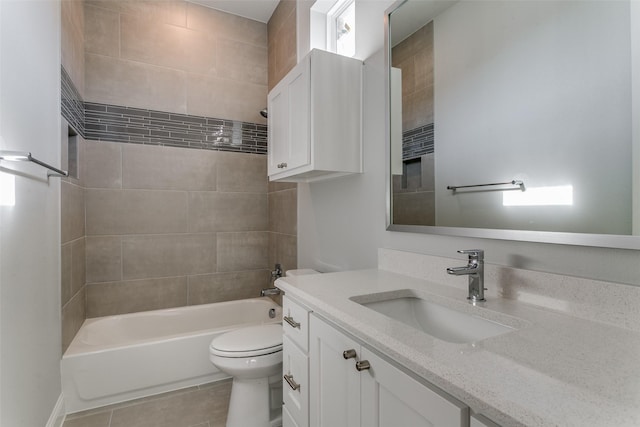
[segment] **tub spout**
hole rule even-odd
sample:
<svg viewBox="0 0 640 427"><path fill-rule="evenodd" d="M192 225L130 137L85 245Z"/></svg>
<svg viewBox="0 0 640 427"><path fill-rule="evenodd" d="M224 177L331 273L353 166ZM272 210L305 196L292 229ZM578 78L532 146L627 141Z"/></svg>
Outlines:
<svg viewBox="0 0 640 427"><path fill-rule="evenodd" d="M280 295L282 292L279 288L275 287L272 287L268 288L262 289L260 294L261 296L265 296Z"/></svg>

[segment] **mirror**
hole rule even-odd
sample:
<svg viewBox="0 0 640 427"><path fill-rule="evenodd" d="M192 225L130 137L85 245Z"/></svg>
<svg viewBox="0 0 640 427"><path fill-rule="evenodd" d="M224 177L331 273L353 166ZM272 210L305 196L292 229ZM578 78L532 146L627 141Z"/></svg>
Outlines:
<svg viewBox="0 0 640 427"><path fill-rule="evenodd" d="M385 26L386 83L388 107L388 229L462 236L640 249L640 192L640 5L634 1L447 1L411 0L400 2L387 11Z"/></svg>

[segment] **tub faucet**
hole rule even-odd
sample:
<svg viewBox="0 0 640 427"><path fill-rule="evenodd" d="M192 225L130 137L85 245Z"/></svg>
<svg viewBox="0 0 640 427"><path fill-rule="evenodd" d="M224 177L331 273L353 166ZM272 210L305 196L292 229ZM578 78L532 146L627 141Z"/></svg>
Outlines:
<svg viewBox="0 0 640 427"><path fill-rule="evenodd" d="M279 288L275 287L272 287L268 288L262 289L260 294L263 298L265 296L280 295L282 292Z"/></svg>
<svg viewBox="0 0 640 427"><path fill-rule="evenodd" d="M276 263L273 270L271 272L271 281L273 282L282 276L283 270L282 272L281 264ZM267 288L261 290L261 296L277 295L281 294L281 290L275 286Z"/></svg>
<svg viewBox="0 0 640 427"><path fill-rule="evenodd" d="M473 304L478 302L485 301L484 292L487 288L484 288L484 250L473 249L469 250L460 250L456 252L469 255L467 266L461 267L453 267L447 268L447 273L454 275L466 275L469 277L468 294L467 299Z"/></svg>
<svg viewBox="0 0 640 427"><path fill-rule="evenodd" d="M280 263L276 263L274 267L274 270L271 271L271 280L274 281L283 276L283 272L281 268L281 264Z"/></svg>

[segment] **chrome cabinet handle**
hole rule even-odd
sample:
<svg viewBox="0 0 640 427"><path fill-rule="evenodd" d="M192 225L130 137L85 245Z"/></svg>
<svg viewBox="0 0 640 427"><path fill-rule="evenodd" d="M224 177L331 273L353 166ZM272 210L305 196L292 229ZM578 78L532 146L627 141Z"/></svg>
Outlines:
<svg viewBox="0 0 640 427"><path fill-rule="evenodd" d="M296 390L300 390L300 384L296 383L294 380L292 375L286 374L285 374L283 378L294 391Z"/></svg>
<svg viewBox="0 0 640 427"><path fill-rule="evenodd" d="M371 367L369 361L365 360L360 361L356 362L355 366L358 371L368 370Z"/></svg>
<svg viewBox="0 0 640 427"><path fill-rule="evenodd" d="M281 168L279 169L285 168L287 167L287 163L285 162L281 163L280 162L277 166L277 168Z"/></svg>
<svg viewBox="0 0 640 427"><path fill-rule="evenodd" d="M356 350L352 349L348 349L343 352L343 358L346 359L355 358L356 356Z"/></svg>
<svg viewBox="0 0 640 427"><path fill-rule="evenodd" d="M292 317L288 316L284 316L283 319L284 319L286 323L288 323L291 327L300 329L301 324L295 321Z"/></svg>

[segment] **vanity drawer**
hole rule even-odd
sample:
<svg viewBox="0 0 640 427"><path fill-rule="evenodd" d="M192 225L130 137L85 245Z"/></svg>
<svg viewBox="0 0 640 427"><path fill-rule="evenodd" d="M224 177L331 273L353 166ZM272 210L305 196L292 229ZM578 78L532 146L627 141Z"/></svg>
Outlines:
<svg viewBox="0 0 640 427"><path fill-rule="evenodd" d="M306 426L308 423L308 402L309 390L308 357L284 334L283 339L283 399L284 407L299 426Z"/></svg>
<svg viewBox="0 0 640 427"><path fill-rule="evenodd" d="M293 301L285 295L283 298L283 322L282 320L284 334L290 338L304 353L308 352L308 331L309 311L305 308Z"/></svg>

